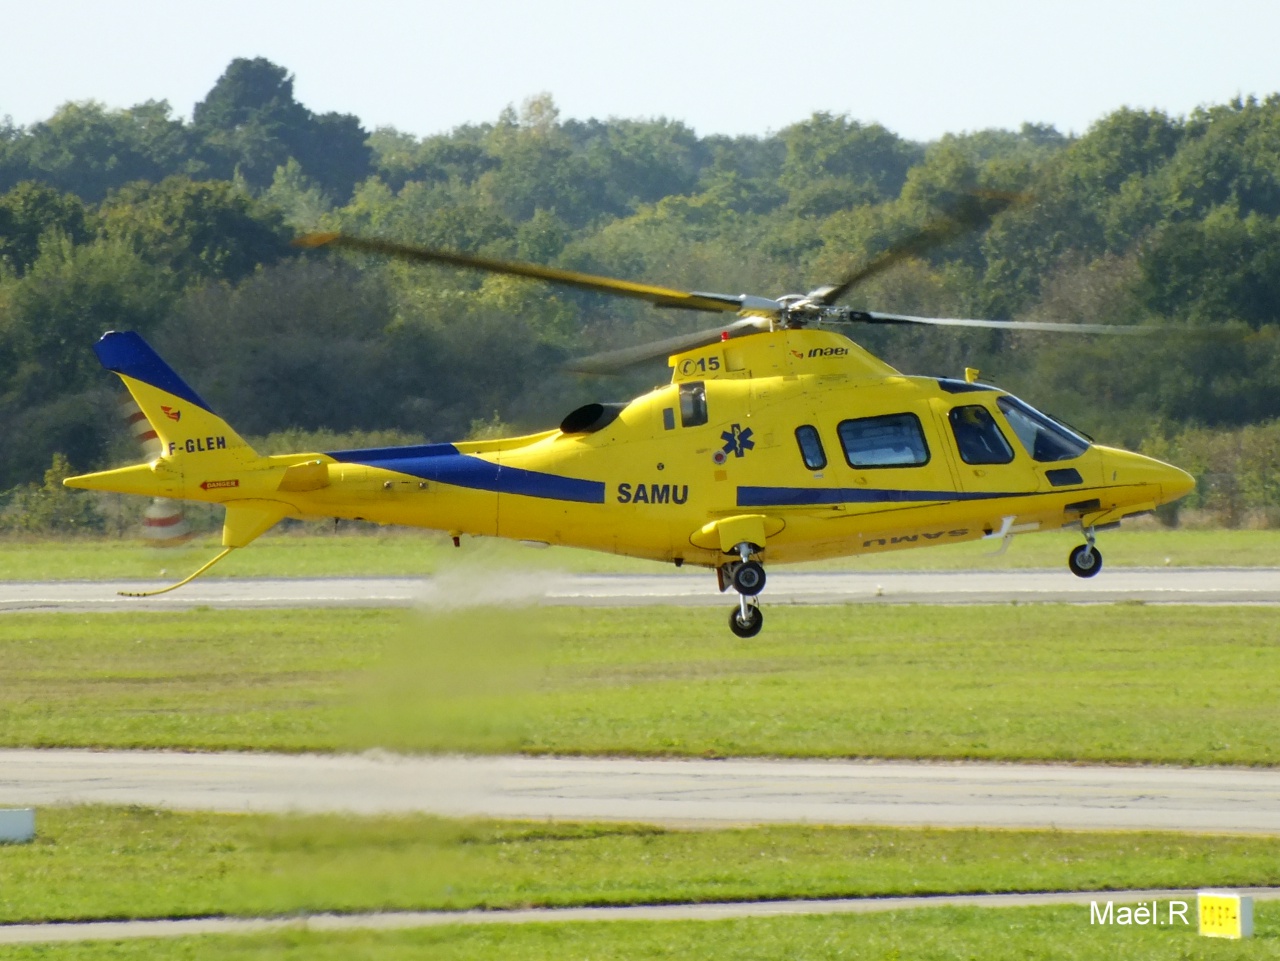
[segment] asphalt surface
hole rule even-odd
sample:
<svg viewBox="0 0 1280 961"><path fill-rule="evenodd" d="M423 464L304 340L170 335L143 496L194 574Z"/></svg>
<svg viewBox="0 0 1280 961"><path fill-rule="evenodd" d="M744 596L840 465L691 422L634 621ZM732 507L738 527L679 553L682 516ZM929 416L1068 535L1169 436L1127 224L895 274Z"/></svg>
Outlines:
<svg viewBox="0 0 1280 961"><path fill-rule="evenodd" d="M935 907L976 907L987 908L1078 905L1085 909L1091 902L1123 904L1159 902L1160 922L1179 926L1168 918L1170 900L1182 901L1187 909L1181 917L1192 927L1197 920L1195 891L1154 889L1145 890L807 900L691 904L447 912L431 911L338 915L326 914L284 918L235 918L227 917L44 924L0 925L0 944L186 937L200 935L243 935L282 931L384 931L450 925L460 925L629 921L705 921L737 918L870 913ZM1244 888L1235 890L1258 901L1280 900L1280 888ZM1087 923L1087 913L1082 910L1082 923Z"/></svg>
<svg viewBox="0 0 1280 961"><path fill-rule="evenodd" d="M734 596L718 594L713 576L705 571L662 574L575 575L537 572L519 575L495 570L478 583L474 573L436 578L395 578L201 579L176 591L153 598L122 597L116 592L154 590L167 585L161 582L0 582L0 611L184 610L202 606L239 609L358 606L452 606L463 596L469 605L515 601L569 606L730 605ZM1059 571L865 572L826 573L771 571L761 602L767 604L913 603L966 604L1017 602L1280 605L1280 570L1260 568L1220 569L1107 569L1093 579L1077 579L1064 569Z"/></svg>
<svg viewBox="0 0 1280 961"><path fill-rule="evenodd" d="M59 750L1 750L0 755L0 806L26 807L70 803L109 803L220 811L406 813L534 819L622 820L687 826L785 822L1080 829L1144 829L1221 833L1280 833L1280 770L956 763L753 760L661 760L588 758L339 756Z"/></svg>

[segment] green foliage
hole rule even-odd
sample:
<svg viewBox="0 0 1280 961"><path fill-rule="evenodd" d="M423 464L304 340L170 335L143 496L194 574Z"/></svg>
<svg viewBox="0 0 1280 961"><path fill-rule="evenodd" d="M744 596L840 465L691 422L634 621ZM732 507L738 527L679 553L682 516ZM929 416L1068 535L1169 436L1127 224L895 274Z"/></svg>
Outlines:
<svg viewBox="0 0 1280 961"><path fill-rule="evenodd" d="M272 183L276 169L292 158L298 161L305 172L332 196L347 199L356 184L372 173L372 151L365 142L368 136L354 116L332 113L317 115L294 100L293 79L286 70L263 58L247 59L234 59L204 100L194 106L192 131L203 136L213 169L224 178L236 172L255 189L264 189Z"/></svg>
<svg viewBox="0 0 1280 961"><path fill-rule="evenodd" d="M57 449L92 464L110 447L96 394L106 382L86 348L107 327L154 333L173 364L250 431L391 429L434 438L459 437L495 409L520 429L545 427L597 391L621 398L654 382L654 370L591 386L556 370L562 357L686 332L706 319L474 272L351 258L340 269L325 254L306 254L313 269L295 266L286 242L295 230L338 229L696 289L779 295L838 280L979 191L1018 192L1028 200L850 292L850 306L907 313L1166 325L1172 335L1143 342L929 330L867 330L861 341L904 371L955 375L968 365L1107 439L1131 445L1197 424L1231 428L1280 416L1280 95L1206 107L1185 118L1126 107L1102 118L1078 139L1041 125L949 135L932 144L910 143L880 125L822 112L764 137L704 136L671 119L563 119L550 95L539 94L487 121L420 139L387 127L366 135L355 117L315 113L295 99L293 78L285 68L262 58L234 60L185 124L161 101L115 111L94 103L69 104L29 130L0 123L0 254L0 485L32 481ZM1188 340L1173 336L1192 324L1222 333Z"/></svg>
<svg viewBox="0 0 1280 961"><path fill-rule="evenodd" d="M585 226L598 211L596 201L603 190L601 174L592 168L584 154L579 151L559 123L559 112L548 94L526 100L518 118L509 113L495 126L486 141L486 146L497 162L496 166L480 176L476 183L477 191L512 221L528 220L537 210L546 210L575 227Z"/></svg>
<svg viewBox="0 0 1280 961"><path fill-rule="evenodd" d="M641 204L655 202L665 197L694 192L704 149L693 131L681 123L662 119L647 121L612 119L608 121L568 121L563 127L565 133L585 155L587 168L592 171L600 192L594 200L596 209L620 216L634 211Z"/></svg>
<svg viewBox="0 0 1280 961"><path fill-rule="evenodd" d="M1280 95L1273 94L1260 103L1253 97L1199 110L1185 123L1185 140L1163 168L1152 171L1153 192L1160 203L1160 213L1176 219L1202 217L1215 206L1232 205L1245 214L1256 212L1273 217L1280 215L1280 118Z"/></svg>
<svg viewBox="0 0 1280 961"><path fill-rule="evenodd" d="M97 102L67 103L51 118L10 139L0 164L0 190L6 190L22 180L34 180L80 196L86 202L98 202L111 190L136 180L158 180L173 174L198 175L207 169L199 157L191 130L172 116L168 102L151 101L126 110L110 111Z"/></svg>
<svg viewBox="0 0 1280 961"><path fill-rule="evenodd" d="M466 437L467 440L476 441L491 440L510 435L514 432L510 426L502 421L497 411L494 411L490 418L477 418L472 421Z"/></svg>
<svg viewBox="0 0 1280 961"><path fill-rule="evenodd" d="M320 230L333 208L332 200L315 182L305 174L296 159L291 158L284 166L277 168L271 186L261 195L264 201L283 212L285 223L297 233L306 233Z"/></svg>
<svg viewBox="0 0 1280 961"><path fill-rule="evenodd" d="M411 135L399 132L392 128L379 128L368 140L375 153L377 169L380 180L397 192L409 181L436 183L456 182L465 188L471 186L480 175L497 166L498 161L487 152L482 142L485 131L474 128L461 128L448 135L440 135L426 138L420 142Z"/></svg>
<svg viewBox="0 0 1280 961"><path fill-rule="evenodd" d="M193 287L181 299L155 337L157 347L175 369L182 371L225 418L245 434L265 434L285 428L352 430L387 423L401 397L384 389L387 377L384 366L393 354L384 332L390 320L390 307L384 289L371 277L363 277L352 268L322 260L290 260L258 270L238 283Z"/></svg>
<svg viewBox="0 0 1280 961"><path fill-rule="evenodd" d="M342 450L365 449L420 444L425 440L422 436L395 430L379 430L375 431L355 430L340 433L329 429L312 430L294 429L273 432L267 436L246 438L254 450L263 455L286 454L305 452L325 452Z"/></svg>
<svg viewBox="0 0 1280 961"><path fill-rule="evenodd" d="M892 199L901 191L909 169L920 157L920 148L903 140L878 124L863 125L846 117L817 112L808 120L784 129L779 135L786 148L786 158L778 181L789 192L789 203L795 214L825 216L850 207Z"/></svg>
<svg viewBox="0 0 1280 961"><path fill-rule="evenodd" d="M156 184L134 184L115 192L101 208L103 236L127 243L145 261L163 268L181 282L194 283L212 280L238 280L293 253L287 245L293 234L285 226L280 211L241 193L231 183L171 177Z"/></svg>
<svg viewBox="0 0 1280 961"><path fill-rule="evenodd" d="M0 196L0 266L7 267L19 277L33 265L39 253L41 236L55 230L75 243L86 242L90 236L89 215L83 202L75 195L61 192L44 184L28 181L19 184L7 193Z"/></svg>
<svg viewBox="0 0 1280 961"><path fill-rule="evenodd" d="M78 466L97 463L106 450L114 412L103 388L109 383L91 349L104 330L153 330L174 299L169 283L127 245L115 240L96 240L78 247L62 234L45 234L37 261L21 279L0 287L0 486L9 486L38 476L55 452L64 452Z"/></svg>
<svg viewBox="0 0 1280 961"><path fill-rule="evenodd" d="M1254 329L1280 324L1280 219L1255 212L1243 217L1235 207L1219 207L1211 209L1202 220L1169 223L1160 229L1144 249L1141 260L1147 305L1159 315L1187 320L1198 325L1212 326L1231 320L1242 320Z"/></svg>
<svg viewBox="0 0 1280 961"><path fill-rule="evenodd" d="M1153 437L1143 445L1143 452L1178 464L1196 477L1196 490L1177 505L1180 513L1199 512L1201 520L1228 527L1248 526L1273 528L1280 525L1280 421L1275 420L1228 431L1203 428L1188 428L1168 436Z"/></svg>
<svg viewBox="0 0 1280 961"><path fill-rule="evenodd" d="M64 487L62 480L75 474L64 454L58 453L53 456L51 467L45 471L42 485L29 484L11 493L7 507L0 514L0 530L12 533L31 534L76 534L100 532L106 523L90 494Z"/></svg>

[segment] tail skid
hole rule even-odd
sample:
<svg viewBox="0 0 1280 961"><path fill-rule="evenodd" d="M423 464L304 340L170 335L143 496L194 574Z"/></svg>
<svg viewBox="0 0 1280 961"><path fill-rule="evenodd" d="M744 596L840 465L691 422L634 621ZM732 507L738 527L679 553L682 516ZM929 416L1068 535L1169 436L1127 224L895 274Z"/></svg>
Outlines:
<svg viewBox="0 0 1280 961"><path fill-rule="evenodd" d="M154 597L177 589L189 583L210 569L219 561L225 557L235 548L227 547L212 559L187 577L170 586L157 590L141 592L118 591L119 596L139 598Z"/></svg>
<svg viewBox="0 0 1280 961"><path fill-rule="evenodd" d="M156 590L144 592L119 591L120 596L133 597L151 597L170 592L189 583L206 572L234 550L247 545L288 514L288 506L274 502L257 502L251 501L227 504L222 541L224 550L187 577L170 586Z"/></svg>

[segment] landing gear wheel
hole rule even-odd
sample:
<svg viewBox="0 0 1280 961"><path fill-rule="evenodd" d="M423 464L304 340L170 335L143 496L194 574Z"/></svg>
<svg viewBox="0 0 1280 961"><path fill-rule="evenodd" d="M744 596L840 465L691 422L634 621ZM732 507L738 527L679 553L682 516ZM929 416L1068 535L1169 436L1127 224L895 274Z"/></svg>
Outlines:
<svg viewBox="0 0 1280 961"><path fill-rule="evenodd" d="M736 566L731 575L731 582L734 589L742 595L751 596L756 596L764 589L766 578L765 571L760 563L748 560Z"/></svg>
<svg viewBox="0 0 1280 961"><path fill-rule="evenodd" d="M1068 560L1069 569L1075 576L1083 578L1093 577L1102 569L1103 563L1101 552L1096 548L1088 544L1078 546L1071 551Z"/></svg>
<svg viewBox="0 0 1280 961"><path fill-rule="evenodd" d="M760 608L754 605L748 605L745 610L745 620L742 612L737 609L731 611L729 622L730 629L737 637L746 639L753 637L761 631L763 624L763 614Z"/></svg>

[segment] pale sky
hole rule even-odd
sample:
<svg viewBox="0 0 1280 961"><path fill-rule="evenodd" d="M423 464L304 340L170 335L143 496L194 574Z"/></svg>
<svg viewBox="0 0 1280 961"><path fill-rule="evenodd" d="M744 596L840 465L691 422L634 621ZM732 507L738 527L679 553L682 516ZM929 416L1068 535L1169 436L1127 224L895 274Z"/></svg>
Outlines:
<svg viewBox="0 0 1280 961"><path fill-rule="evenodd" d="M824 110L882 124L905 137L924 141L951 132L1040 122L1077 133L1119 106L1156 107L1176 115L1234 96L1280 92L1280 3L1275 0L1043 0L681 0L508 0L210 0L204 3L158 0L0 0L0 114L23 126L49 117L62 102L93 99L116 108L164 98L185 118L234 57L264 56L295 74L295 96L312 111L354 113L371 130L385 124L420 136L496 119L503 107L544 91L551 93L565 118L665 116L683 121L700 133L765 134Z"/></svg>

